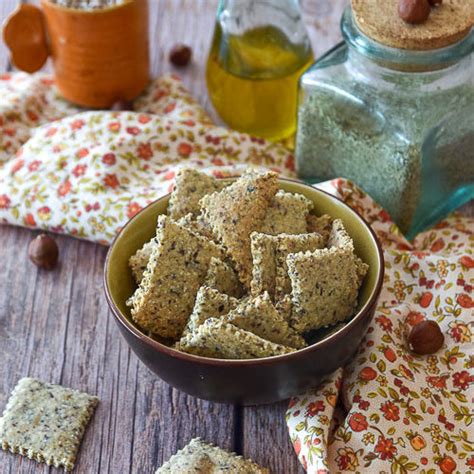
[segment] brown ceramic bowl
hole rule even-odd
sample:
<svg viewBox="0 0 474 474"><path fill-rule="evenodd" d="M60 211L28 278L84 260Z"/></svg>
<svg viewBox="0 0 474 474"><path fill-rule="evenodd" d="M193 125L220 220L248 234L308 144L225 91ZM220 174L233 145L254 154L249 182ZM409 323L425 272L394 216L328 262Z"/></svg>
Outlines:
<svg viewBox="0 0 474 474"><path fill-rule="evenodd" d="M313 200L316 214L326 213L343 221L354 241L356 253L371 266L360 291L359 304L356 314L344 327L304 349L285 355L260 359L242 360L211 359L179 352L147 336L132 321L129 310L125 303L127 298L131 296L136 286L128 266L128 258L155 234L155 227L158 215L166 213L169 195L164 197L149 205L126 224L111 246L106 259L104 279L107 300L121 332L135 353L157 375L172 386L194 396L208 400L249 405L280 401L317 385L321 378L350 361L363 337L374 314L383 281L384 267L382 251L374 233L360 216L343 202L324 192L304 184L287 180L280 180L281 188L287 191L300 193Z"/></svg>

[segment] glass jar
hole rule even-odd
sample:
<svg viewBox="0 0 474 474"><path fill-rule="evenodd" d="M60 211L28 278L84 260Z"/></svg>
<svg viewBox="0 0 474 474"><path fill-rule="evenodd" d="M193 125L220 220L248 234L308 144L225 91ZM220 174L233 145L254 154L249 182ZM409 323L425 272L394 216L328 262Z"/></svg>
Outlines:
<svg viewBox="0 0 474 474"><path fill-rule="evenodd" d="M214 106L222 119L232 128L272 140L278 140L293 135L296 129L296 120L298 81L303 71L312 63L314 59L306 29L302 21L298 0L220 0L218 8L214 35L208 59L206 77L209 95Z"/></svg>
<svg viewBox="0 0 474 474"><path fill-rule="evenodd" d="M318 60L301 78L296 149L297 166L300 177L313 182L341 176L352 180L388 210L394 220L409 238L474 197L474 71L473 66L474 32L455 44L442 49L426 51L414 51L387 47L368 38L359 32L349 6L342 15L341 28L344 40Z"/></svg>

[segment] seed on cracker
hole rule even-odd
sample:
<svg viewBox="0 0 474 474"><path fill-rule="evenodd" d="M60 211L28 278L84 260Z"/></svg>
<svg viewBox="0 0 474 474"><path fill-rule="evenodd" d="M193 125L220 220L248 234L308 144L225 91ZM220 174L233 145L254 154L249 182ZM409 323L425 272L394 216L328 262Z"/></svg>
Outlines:
<svg viewBox="0 0 474 474"><path fill-rule="evenodd" d="M81 392L49 383L45 383L33 378L23 378L18 383L10 397L0 422L0 444L3 449L58 468L62 467L67 471L72 471L83 435L98 402L98 398Z"/></svg>
<svg viewBox="0 0 474 474"><path fill-rule="evenodd" d="M258 336L271 342L293 348L300 349L307 346L305 340L290 327L287 320L277 311L270 298L267 292L261 295L247 299L234 309L229 312L223 319L228 322L239 328L250 332Z"/></svg>
<svg viewBox="0 0 474 474"><path fill-rule="evenodd" d="M335 248L316 250L312 252L289 254L287 258L288 272L291 280L292 290L292 302L293 306L291 322L292 327L300 333L344 321L353 314L356 307L359 285L359 279L353 253L343 248Z"/></svg>
<svg viewBox="0 0 474 474"><path fill-rule="evenodd" d="M221 293L217 290L203 285L199 290L197 294L192 314L191 315L183 333L183 337L194 331L209 318L218 318L227 314L238 305L238 300L225 294Z"/></svg>
<svg viewBox="0 0 474 474"><path fill-rule="evenodd" d="M276 274L275 287L275 299L278 300L291 292L291 283L288 274L288 270L286 262L287 256L291 253L296 253L300 252L313 251L324 247L324 239L319 233L306 233L297 235L281 234L276 236L275 249Z"/></svg>
<svg viewBox="0 0 474 474"><path fill-rule="evenodd" d="M135 281L139 284L142 279L143 275L148 263L153 248L156 244L155 238L152 238L150 241L145 243L135 254L130 257L129 262L129 266L131 269Z"/></svg>
<svg viewBox="0 0 474 474"><path fill-rule="evenodd" d="M307 227L306 218L313 207L313 203L303 195L299 194L295 194L279 190L273 198L267 210L261 227L259 231L266 234L275 235L283 233L290 234L298 234L307 232L306 227Z"/></svg>
<svg viewBox="0 0 474 474"><path fill-rule="evenodd" d="M212 257L204 284L209 287L217 289L220 292L233 297L238 298L242 297L244 290L236 272L228 263Z"/></svg>
<svg viewBox="0 0 474 474"><path fill-rule="evenodd" d="M332 223L332 225L327 245L329 248L334 247L346 249L350 251L354 250L353 240L352 239L347 232L341 220L336 218Z"/></svg>
<svg viewBox="0 0 474 474"><path fill-rule="evenodd" d="M318 233L323 236L325 244L326 245L331 231L333 218L329 215L325 214L321 216L317 216L313 214L309 214L307 217L307 233Z"/></svg>
<svg viewBox="0 0 474 474"><path fill-rule="evenodd" d="M166 338L176 339L180 337L193 308L196 295L206 276L211 257L223 258L223 250L212 242L187 230L166 216L159 216L156 239L157 243L153 249L146 269L139 287L127 302L131 309L132 318L141 328L152 334Z"/></svg>
<svg viewBox="0 0 474 474"><path fill-rule="evenodd" d="M262 173L251 171L246 173L232 184L221 191L203 197L200 203L202 208L204 221L210 225L217 238L226 248L235 265L242 283L248 288L250 284L252 268L252 262L250 246L250 234L259 228L271 201L278 189L277 175L272 172Z"/></svg>
<svg viewBox="0 0 474 474"><path fill-rule="evenodd" d="M200 473L205 474L221 474L225 473L240 474L270 474L269 470L260 466L252 461L214 446L205 442L199 438L195 438L186 446L175 454L157 470L155 474L196 474Z"/></svg>
<svg viewBox="0 0 474 474"><path fill-rule="evenodd" d="M185 216L189 213L195 216L199 214L200 210L199 200L204 196L220 190L226 184L206 174L191 168L182 168L177 172L175 180L175 186L171 195L168 206L168 213L175 221Z"/></svg>
<svg viewBox="0 0 474 474"><path fill-rule="evenodd" d="M198 327L196 331L182 338L177 346L177 349L191 354L214 358L233 359L247 359L267 357L290 353L295 351L295 349L276 344L261 338L250 332L238 328L232 324L226 322L222 319L210 318Z"/></svg>

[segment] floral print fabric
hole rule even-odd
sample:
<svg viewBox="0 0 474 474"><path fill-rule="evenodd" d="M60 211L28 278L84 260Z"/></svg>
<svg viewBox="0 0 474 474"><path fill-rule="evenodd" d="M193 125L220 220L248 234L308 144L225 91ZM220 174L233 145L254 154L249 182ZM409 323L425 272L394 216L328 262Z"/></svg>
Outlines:
<svg viewBox="0 0 474 474"><path fill-rule="evenodd" d="M405 240L384 210L358 188L346 180L338 179L317 185L338 196L364 216L377 233L384 247L386 266L385 283L377 311L366 337L349 365L326 378L318 388L291 400L287 415L290 436L299 459L309 473L342 472L442 473L474 472L473 400L474 396L473 310L472 287L474 283L473 220L454 216L418 236L412 244ZM0 222L49 230L108 244L127 220L149 203L172 189L176 170L183 165L196 166L216 176L234 175L249 165L271 168L286 176L294 177L294 157L282 146L212 125L206 113L189 95L178 78L171 76L157 79L143 96L134 102L135 112L82 111L59 98L50 76L18 73L0 75ZM445 345L436 355L416 356L408 351L405 334L408 328L424 318L438 320L445 335Z"/></svg>
<svg viewBox="0 0 474 474"><path fill-rule="evenodd" d="M368 332L349 365L328 377L318 388L291 400L286 416L292 442L297 455L308 473L345 472L378 473L474 473L474 411L474 333L472 288L474 284L474 220L455 216L441 222L433 229L418 235L412 245L404 239L385 211L359 189L347 181L339 179L321 186L339 196L359 212L370 223L383 244L386 269L384 286L377 310ZM439 323L445 337L445 344L435 355L421 356L411 353L407 346L407 334L411 327L424 319L432 319Z"/></svg>

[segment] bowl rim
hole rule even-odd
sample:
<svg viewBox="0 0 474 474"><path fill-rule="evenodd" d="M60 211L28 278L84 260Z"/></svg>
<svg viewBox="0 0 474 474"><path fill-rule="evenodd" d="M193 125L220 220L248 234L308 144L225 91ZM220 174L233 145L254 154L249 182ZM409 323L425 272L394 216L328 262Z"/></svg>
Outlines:
<svg viewBox="0 0 474 474"><path fill-rule="evenodd" d="M168 199L171 193L166 194L150 203L142 209L123 226L112 242L108 250L104 265L103 278L106 300L117 322L125 329L142 342L159 352L164 353L168 356L201 365L208 365L224 367L266 365L281 362L289 362L317 349L323 348L331 343L333 339L343 337L357 321L363 318L377 303L383 285L385 266L382 247L374 231L363 217L341 199L325 191L299 180L279 177L279 181L294 183L309 188L314 192L325 194L331 199L336 200L358 219L367 230L374 243L377 250L377 257L379 264L375 285L367 301L353 317L350 321L341 328L320 341L306 347L287 354L251 359L230 359L212 358L181 352L158 341L147 335L137 328L120 310L113 301L107 278L110 259L114 247L127 227L131 225L136 218L150 207L163 200ZM236 177L217 178L220 179L236 179Z"/></svg>

